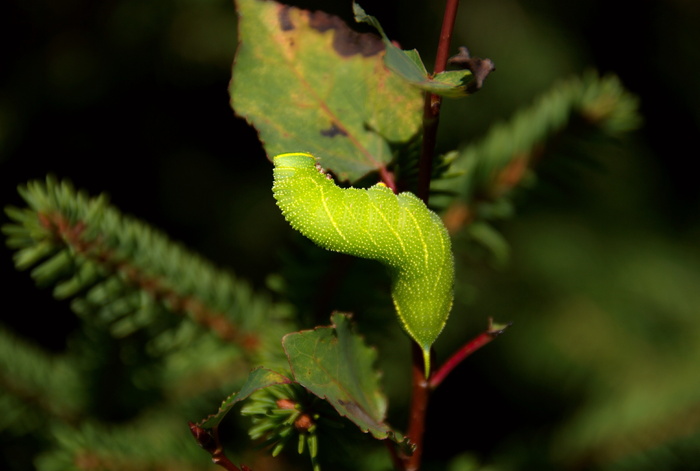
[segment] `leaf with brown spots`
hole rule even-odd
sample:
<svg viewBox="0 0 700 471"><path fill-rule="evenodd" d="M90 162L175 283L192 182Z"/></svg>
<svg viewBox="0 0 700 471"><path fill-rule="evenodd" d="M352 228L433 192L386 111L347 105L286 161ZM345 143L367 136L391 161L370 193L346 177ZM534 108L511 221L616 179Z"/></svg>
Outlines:
<svg viewBox="0 0 700 471"><path fill-rule="evenodd" d="M405 143L420 132L422 107L421 93L384 66L385 49L382 40L373 34L353 32L340 18L321 12L311 12L265 0L237 0L240 39L230 89L234 110L256 128L269 156L287 152L302 151L314 153L325 168L332 171L342 180L354 181L374 171L383 171L392 159L391 145Z"/></svg>

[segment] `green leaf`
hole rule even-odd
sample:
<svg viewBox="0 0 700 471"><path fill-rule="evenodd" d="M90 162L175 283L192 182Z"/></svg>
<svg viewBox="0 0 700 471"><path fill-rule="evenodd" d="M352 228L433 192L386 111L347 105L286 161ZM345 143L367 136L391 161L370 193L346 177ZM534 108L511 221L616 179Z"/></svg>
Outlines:
<svg viewBox="0 0 700 471"><path fill-rule="evenodd" d="M474 75L468 70L459 70L443 72L431 77L416 50L402 50L394 45L385 33L378 20L364 11L357 3L353 3L353 7L356 21L368 24L375 28L380 34L386 48L385 62L387 66L408 82L422 90L448 97L457 98L469 95L468 86Z"/></svg>
<svg viewBox="0 0 700 471"><path fill-rule="evenodd" d="M256 128L269 156L292 151L312 152L320 157L322 165L333 172L342 180L355 180L383 168L393 160L391 145L405 143L417 134L421 128L422 99L418 91L384 66L384 45L374 34L353 32L340 18L320 12L311 12L269 1L253 0L238 0L240 44L236 56L230 90L234 109Z"/></svg>
<svg viewBox="0 0 700 471"><path fill-rule="evenodd" d="M242 388L237 392L233 394L223 401L217 413L209 416L196 425L202 428L209 429L217 426L223 419L228 412L239 402L247 398L255 391L261 389L278 384L288 384L292 381L283 375L268 369L262 368L257 368L252 371Z"/></svg>
<svg viewBox="0 0 700 471"><path fill-rule="evenodd" d="M362 338L351 331L349 316L337 313L332 316L333 326L288 334L283 339L283 345L286 352L296 381L314 394L326 400L343 416L347 417L365 432L369 432L377 439L391 438L399 442L404 439L384 423L387 404L379 385L379 374L372 369L376 358L376 350L365 345Z"/></svg>

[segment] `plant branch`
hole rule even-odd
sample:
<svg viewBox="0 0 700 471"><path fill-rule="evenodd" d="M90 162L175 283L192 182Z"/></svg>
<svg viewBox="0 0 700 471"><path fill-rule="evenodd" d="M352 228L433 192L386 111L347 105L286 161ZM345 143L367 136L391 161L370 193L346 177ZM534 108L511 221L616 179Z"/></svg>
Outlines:
<svg viewBox="0 0 700 471"><path fill-rule="evenodd" d="M423 139L419 170L417 196L427 203L429 195L435 149L436 145L440 111L442 101L440 96L426 92L425 96L423 120ZM458 8L459 0L447 0L435 61L434 74L445 71L449 57L450 45Z"/></svg>
<svg viewBox="0 0 700 471"><path fill-rule="evenodd" d="M436 389L455 367L459 365L463 360L482 347L489 343L498 336L503 333L510 324L500 325L493 324L493 320L489 317L489 325L486 331L483 332L467 343L450 357L431 377L429 383L430 390Z"/></svg>
<svg viewBox="0 0 700 471"><path fill-rule="evenodd" d="M618 79L613 76L600 77L592 71L580 77L575 77L561 82L539 97L530 106L520 109L506 122L493 128L486 136L462 150L451 168L464 174L462 182L455 186L462 192L443 216L448 231L453 234L476 220L481 203L491 204L502 198L509 198L512 191L521 186L523 182L544 160L564 157L570 160L576 153L571 151L583 143L601 145L639 126L640 121L636 99L623 89ZM459 55L459 65L467 67L469 60L462 51ZM450 58L450 63L456 63L455 57Z"/></svg>
<svg viewBox="0 0 700 471"><path fill-rule="evenodd" d="M428 405L429 395L429 383L426 379L421 348L416 343L412 343L412 394L408 436L415 446L414 452L405 462L407 471L416 471L420 469L423 447L423 437L425 430L425 417ZM423 138L419 169L417 195L427 204L429 199L430 187L439 120L441 99L437 94L425 93L423 121ZM451 39L457 12L459 0L447 0L436 56L434 74L441 72L446 69Z"/></svg>
<svg viewBox="0 0 700 471"><path fill-rule="evenodd" d="M429 198L430 186L439 119L439 114L441 99L438 95L425 92L425 98L423 116L423 138L419 168L417 192L417 196L427 203Z"/></svg>
<svg viewBox="0 0 700 471"><path fill-rule="evenodd" d="M174 289L164 280L156 276L146 274L141 267L122 258L117 257L114 250L104 243L106 237L100 237L90 240L84 237L89 225L82 221L71 223L66 216L58 212L49 214L39 212L38 216L41 226L79 254L106 268L108 272L121 274L126 282L149 294L153 299L164 302L173 313L188 314L196 322L212 331L224 340L243 345L248 350L253 350L259 346L259 339L251 333L243 333L227 319L225 314L211 309L203 302L191 295L180 293Z"/></svg>
<svg viewBox="0 0 700 471"><path fill-rule="evenodd" d="M434 72L436 74L445 71L450 53L450 45L458 8L459 4L459 0L447 0L447 4L446 4L436 57Z"/></svg>
<svg viewBox="0 0 700 471"><path fill-rule="evenodd" d="M248 467L242 464L240 468L230 461L230 459L226 456L222 445L219 438L218 430L218 426L212 428L208 430L201 427L189 421L189 427L192 434L195 438L198 444L205 450L211 454L213 462L218 465L229 471L253 471Z"/></svg>
<svg viewBox="0 0 700 471"><path fill-rule="evenodd" d="M405 471L404 462L404 457L400 455L397 451L395 443L389 440L383 440L386 447L391 458L392 463L396 471Z"/></svg>
<svg viewBox="0 0 700 471"><path fill-rule="evenodd" d="M379 172L382 182L396 194L398 192L398 188L396 180L394 174L387 169L386 166L382 165L379 170Z"/></svg>
<svg viewBox="0 0 700 471"><path fill-rule="evenodd" d="M416 343L412 341L412 380L413 386L412 393L410 419L409 423L408 436L415 448L412 455L408 457L405 462L405 471L416 471L420 469L421 460L423 448L423 437L425 430L425 420L428 404L430 390L428 381L425 377L425 372L423 362L423 352L420 346Z"/></svg>

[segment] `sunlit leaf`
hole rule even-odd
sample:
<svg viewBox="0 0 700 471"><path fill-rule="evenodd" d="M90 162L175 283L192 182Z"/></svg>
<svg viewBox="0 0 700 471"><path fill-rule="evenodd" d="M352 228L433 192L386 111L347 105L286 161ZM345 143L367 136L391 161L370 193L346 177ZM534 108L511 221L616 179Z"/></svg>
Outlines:
<svg viewBox="0 0 700 471"><path fill-rule="evenodd" d="M342 180L356 180L371 172L384 168L393 158L390 144L404 144L420 131L422 101L420 93L384 66L384 43L373 34L353 32L340 18L321 12L311 12L269 1L253 0L237 0L240 40L230 88L233 108L256 128L269 156L287 152L306 151L318 156L323 166L332 171Z"/></svg>

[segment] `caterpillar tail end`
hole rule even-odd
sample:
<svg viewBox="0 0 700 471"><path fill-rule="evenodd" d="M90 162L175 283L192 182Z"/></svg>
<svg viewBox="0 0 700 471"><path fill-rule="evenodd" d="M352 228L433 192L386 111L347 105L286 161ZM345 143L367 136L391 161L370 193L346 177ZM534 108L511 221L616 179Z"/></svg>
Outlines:
<svg viewBox="0 0 700 471"><path fill-rule="evenodd" d="M430 346L427 346L422 349L423 353L424 367L425 378L427 381L430 375Z"/></svg>

